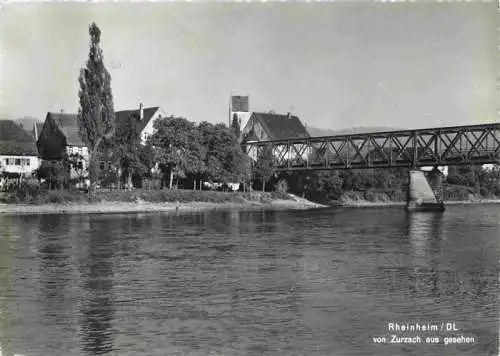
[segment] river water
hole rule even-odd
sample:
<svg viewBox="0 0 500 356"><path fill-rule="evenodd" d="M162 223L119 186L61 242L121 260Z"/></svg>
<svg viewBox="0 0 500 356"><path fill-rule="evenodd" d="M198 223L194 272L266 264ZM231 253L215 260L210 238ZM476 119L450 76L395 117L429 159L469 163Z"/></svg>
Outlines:
<svg viewBox="0 0 500 356"><path fill-rule="evenodd" d="M406 213L401 207L381 209L324 209L304 211L221 211L180 215L159 213L151 214L0 216L0 343L4 355L70 356L75 355L309 355L489 355L498 350L498 275L500 223L500 205L449 206L445 213ZM408 332L389 330L389 324L436 325L440 330ZM462 344L443 344L444 337L473 337ZM392 336L411 337L412 343L391 343ZM426 344L426 337L439 338L439 345ZM385 343L375 343L374 338L387 338ZM458 330L445 332L447 327Z"/></svg>

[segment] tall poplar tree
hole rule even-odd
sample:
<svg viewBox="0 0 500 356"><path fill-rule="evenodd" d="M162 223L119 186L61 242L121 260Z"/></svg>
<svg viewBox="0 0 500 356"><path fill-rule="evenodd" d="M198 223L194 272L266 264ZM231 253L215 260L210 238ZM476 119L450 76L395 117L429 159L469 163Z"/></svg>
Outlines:
<svg viewBox="0 0 500 356"><path fill-rule="evenodd" d="M241 130L239 122L238 117L235 112L235 114L233 116L232 122L231 126L234 132L237 139L238 141L239 139L241 134Z"/></svg>
<svg viewBox="0 0 500 356"><path fill-rule="evenodd" d="M89 167L90 191L93 191L97 180L99 167L98 160L99 158L98 151L104 140L108 139L114 134L115 124L115 116L111 86L111 77L104 65L102 50L100 46L101 31L94 22L89 26L90 44L89 57L85 68L80 69L79 82L80 86L79 97L80 106L78 116L78 124L81 137L87 146L89 153Z"/></svg>

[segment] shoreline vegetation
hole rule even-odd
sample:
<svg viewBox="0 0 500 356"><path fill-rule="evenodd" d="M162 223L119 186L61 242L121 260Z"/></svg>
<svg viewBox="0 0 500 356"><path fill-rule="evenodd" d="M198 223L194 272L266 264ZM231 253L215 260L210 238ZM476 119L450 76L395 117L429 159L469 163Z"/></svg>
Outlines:
<svg viewBox="0 0 500 356"><path fill-rule="evenodd" d="M0 214L62 214L97 213L101 214L116 213L170 212L175 213L210 211L221 210L221 211L234 210L242 211L249 210L302 210L333 207L344 208L379 208L404 206L406 202L390 200L369 201L356 194L348 194L335 201L331 201L326 204L322 204L305 199L289 193L269 192L238 192L230 193L224 192L173 190L151 191L136 190L128 191L104 191L99 193L96 198L89 199L88 195L82 192L70 192L62 191L52 191L43 199L34 199L29 202L0 202ZM470 196L468 200L445 201L445 205L480 204L500 204L500 199L483 199Z"/></svg>
<svg viewBox="0 0 500 356"><path fill-rule="evenodd" d="M342 194L340 198L333 206L348 207L355 207L359 208L366 207L381 207L402 206L406 206L406 201L401 198L404 194L400 194L398 199L392 199L386 194L371 195L361 192L346 192ZM445 194L444 205L460 205L483 204L491 204L500 203L500 198L490 195L486 197L479 194L469 194L465 195L463 194L457 195Z"/></svg>
<svg viewBox="0 0 500 356"><path fill-rule="evenodd" d="M11 214L41 214L114 213L149 212L192 212L218 210L278 210L323 208L329 206L309 201L291 194L272 192L231 193L207 191L189 191L179 190L145 191L133 190L135 191L115 191L101 192L95 199L88 199L88 195L84 193L73 193L69 196L66 191L52 191L49 200L37 200L30 203L0 203L0 213Z"/></svg>

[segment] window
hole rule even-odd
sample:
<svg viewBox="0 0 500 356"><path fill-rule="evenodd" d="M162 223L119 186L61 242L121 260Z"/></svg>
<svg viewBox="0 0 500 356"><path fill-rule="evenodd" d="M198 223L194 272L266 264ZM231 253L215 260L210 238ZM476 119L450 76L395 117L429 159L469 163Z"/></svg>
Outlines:
<svg viewBox="0 0 500 356"><path fill-rule="evenodd" d="M30 166L30 159L28 158L5 158L4 161L6 166Z"/></svg>
<svg viewBox="0 0 500 356"><path fill-rule="evenodd" d="M82 161L78 161L77 164L77 168L81 170L83 169L83 162Z"/></svg>
<svg viewBox="0 0 500 356"><path fill-rule="evenodd" d="M100 169L103 170L105 169L105 162L101 161L100 164Z"/></svg>

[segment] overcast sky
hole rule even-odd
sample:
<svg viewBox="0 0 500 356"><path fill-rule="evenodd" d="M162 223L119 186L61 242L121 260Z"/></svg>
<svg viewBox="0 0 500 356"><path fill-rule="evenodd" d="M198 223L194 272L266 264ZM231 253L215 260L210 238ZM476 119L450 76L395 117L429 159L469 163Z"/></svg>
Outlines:
<svg viewBox="0 0 500 356"><path fill-rule="evenodd" d="M283 113L291 110L310 126L337 129L359 126L379 126L411 128L497 122L497 3L491 2L403 3L347 2L323 3L97 3L11 3L3 6L0 17L1 49L0 118L31 116L43 119L47 111L78 112L78 73L88 57L88 26L94 20L101 29L105 63L111 74L115 110L134 109L142 102L147 106L161 106L166 113L185 117L194 121L227 122L230 93L250 96L250 110Z"/></svg>

